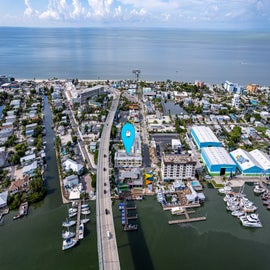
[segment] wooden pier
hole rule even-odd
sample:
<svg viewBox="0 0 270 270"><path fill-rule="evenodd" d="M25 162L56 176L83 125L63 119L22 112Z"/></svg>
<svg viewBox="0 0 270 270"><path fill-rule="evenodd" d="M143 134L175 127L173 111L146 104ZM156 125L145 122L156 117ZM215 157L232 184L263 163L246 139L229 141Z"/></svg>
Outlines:
<svg viewBox="0 0 270 270"><path fill-rule="evenodd" d="M79 201L78 204L77 218L76 229L76 233L75 240L78 241L79 239L79 229L80 225L81 209L81 201Z"/></svg>
<svg viewBox="0 0 270 270"><path fill-rule="evenodd" d="M206 217L199 217L197 218L182 219L178 220L172 220L168 221L168 224L172 225L172 224L187 223L191 222L204 221L206 220Z"/></svg>
<svg viewBox="0 0 270 270"><path fill-rule="evenodd" d="M132 206L134 207L126 207L127 210L136 210L136 206Z"/></svg>
<svg viewBox="0 0 270 270"><path fill-rule="evenodd" d="M195 211L187 211L185 208L185 211L181 214L185 215L185 219L176 220L172 220L168 221L168 224L173 225L171 224L187 223L191 222L204 221L206 220L206 217L200 217L194 218L190 218L189 214L195 213Z"/></svg>
<svg viewBox="0 0 270 270"><path fill-rule="evenodd" d="M163 210L168 211L166 210L170 210L175 207L191 208L199 207L202 206L198 203L193 203L195 204L190 204L184 205L180 204L172 205L173 206L169 205L170 206L163 205Z"/></svg>
<svg viewBox="0 0 270 270"><path fill-rule="evenodd" d="M135 210L136 208L136 206L132 206L128 207L127 205L126 198L124 201L124 207L125 219L125 223L123 225L123 230L126 231L136 231L138 228L137 224L129 224L128 221L130 220L134 220L138 218L137 214L133 216L128 216L128 210Z"/></svg>

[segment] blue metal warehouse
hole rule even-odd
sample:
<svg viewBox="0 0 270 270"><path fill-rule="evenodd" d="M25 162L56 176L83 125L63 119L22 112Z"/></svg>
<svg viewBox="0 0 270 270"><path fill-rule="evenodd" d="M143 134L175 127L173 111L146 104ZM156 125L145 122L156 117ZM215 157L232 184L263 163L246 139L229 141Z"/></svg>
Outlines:
<svg viewBox="0 0 270 270"><path fill-rule="evenodd" d="M235 175L236 171L236 164L227 151L222 147L207 147L201 149L201 156L205 164L210 175L214 176L227 175L227 176L231 175Z"/></svg>
<svg viewBox="0 0 270 270"><path fill-rule="evenodd" d="M191 130L191 134L193 138L194 141L199 149L203 148L204 147L220 147L221 145L221 143L210 128L205 126L193 126Z"/></svg>
<svg viewBox="0 0 270 270"><path fill-rule="evenodd" d="M257 149L250 152L247 152L242 149L239 148L239 149L232 151L230 154L233 159L236 163L238 168L243 175L251 176L258 175L270 175L270 159L264 153Z"/></svg>

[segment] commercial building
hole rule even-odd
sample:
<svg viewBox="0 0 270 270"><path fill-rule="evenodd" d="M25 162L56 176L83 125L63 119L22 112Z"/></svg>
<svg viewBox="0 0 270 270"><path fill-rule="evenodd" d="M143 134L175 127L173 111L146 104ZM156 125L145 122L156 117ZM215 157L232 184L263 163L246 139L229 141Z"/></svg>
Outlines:
<svg viewBox="0 0 270 270"><path fill-rule="evenodd" d="M69 82L67 83L66 84L66 89L65 93L68 101L72 104L78 103L83 104L85 104L87 100L91 97L98 95L104 94L105 93L105 89L103 85L99 85L89 88L77 90L75 86L70 82Z"/></svg>
<svg viewBox="0 0 270 270"><path fill-rule="evenodd" d="M236 108L239 108L241 103L240 95L238 94L234 94L233 98L232 99L232 106Z"/></svg>
<svg viewBox="0 0 270 270"><path fill-rule="evenodd" d="M194 141L198 148L199 149L203 148L204 147L220 147L221 145L221 143L217 138L213 132L209 127L203 126L193 126L191 130L191 135Z"/></svg>
<svg viewBox="0 0 270 270"><path fill-rule="evenodd" d="M187 155L180 155L168 154L170 155L163 154L162 157L161 169L162 175L164 181L177 180L182 180L193 179L195 176L195 169L196 161L192 159L193 158Z"/></svg>
<svg viewBox="0 0 270 270"><path fill-rule="evenodd" d="M236 164L227 151L222 147L208 147L206 148L202 148L201 151L201 156L205 164L210 175L216 176L227 175L234 175L236 172Z"/></svg>
<svg viewBox="0 0 270 270"><path fill-rule="evenodd" d="M135 137L134 140L133 145L129 154L127 154L125 150L120 150L116 151L114 159L115 161L115 166L116 168L141 167L142 165L141 145L141 141L140 136L138 133L135 133Z"/></svg>
<svg viewBox="0 0 270 270"><path fill-rule="evenodd" d="M232 151L230 154L236 163L239 170L243 175L251 176L258 175L270 175L270 160L268 156L261 151L257 149L250 152L248 152L244 150L239 148L239 149Z"/></svg>

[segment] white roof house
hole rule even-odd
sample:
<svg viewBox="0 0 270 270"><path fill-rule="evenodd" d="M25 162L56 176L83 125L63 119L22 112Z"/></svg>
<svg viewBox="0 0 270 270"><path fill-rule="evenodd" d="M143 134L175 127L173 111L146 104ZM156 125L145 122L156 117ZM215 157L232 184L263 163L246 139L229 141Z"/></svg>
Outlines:
<svg viewBox="0 0 270 270"><path fill-rule="evenodd" d="M20 158L20 163L23 164L31 162L31 161L35 160L36 156L36 155L34 152L33 154L27 155Z"/></svg>
<svg viewBox="0 0 270 270"><path fill-rule="evenodd" d="M66 171L68 171L73 170L71 171L78 173L76 174L81 174L83 171L84 166L71 159L67 159L67 160L63 162L63 169Z"/></svg>
<svg viewBox="0 0 270 270"><path fill-rule="evenodd" d="M33 174L35 170L36 170L38 166L37 161L36 161L32 162L32 163L28 165L23 167L23 175L27 175L25 174L29 175Z"/></svg>
<svg viewBox="0 0 270 270"><path fill-rule="evenodd" d="M0 193L0 208L7 206L8 191L3 191L5 192Z"/></svg>

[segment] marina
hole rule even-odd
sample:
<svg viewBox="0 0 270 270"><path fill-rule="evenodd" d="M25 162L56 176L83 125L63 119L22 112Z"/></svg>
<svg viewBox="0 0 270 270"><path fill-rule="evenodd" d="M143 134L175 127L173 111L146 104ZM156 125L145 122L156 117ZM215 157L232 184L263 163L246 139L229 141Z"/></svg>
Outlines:
<svg viewBox="0 0 270 270"><path fill-rule="evenodd" d="M80 240L84 239L85 235L85 226L84 224L90 221L90 218L86 218L86 215L89 215L91 212L89 208L89 205L84 203L84 204L79 200L75 201L73 201L71 205L72 207L68 209L68 212L69 216L72 212L72 216L76 216L76 220L71 220L67 219L66 221L62 223L62 226L67 228L68 230L62 232L63 244L62 249L65 250L74 247L79 241ZM76 224L76 228L75 232L72 232L68 229L72 226L75 226ZM82 215L84 215L84 218L81 218Z"/></svg>

